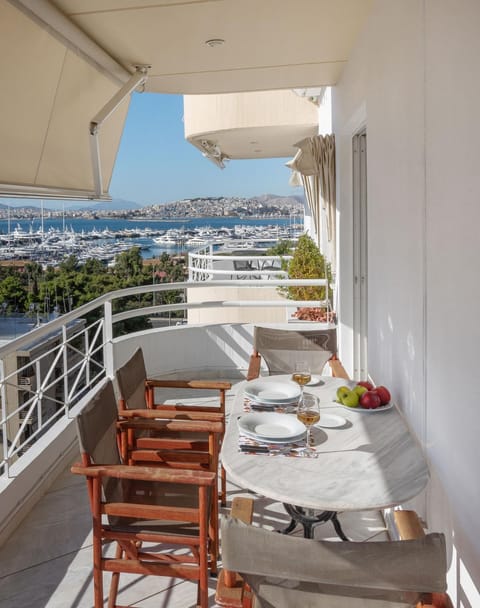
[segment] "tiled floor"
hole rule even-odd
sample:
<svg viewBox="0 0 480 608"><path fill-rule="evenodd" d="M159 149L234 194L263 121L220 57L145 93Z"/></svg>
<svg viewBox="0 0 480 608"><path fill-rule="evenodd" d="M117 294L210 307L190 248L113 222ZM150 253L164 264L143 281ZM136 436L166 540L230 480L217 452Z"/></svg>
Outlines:
<svg viewBox="0 0 480 608"><path fill-rule="evenodd" d="M91 566L91 524L86 490L83 479L72 476L67 469L39 503L19 529L0 550L0 608L92 608L93 588ZM190 582L154 577L137 577L122 574L119 602L139 608L190 608L195 606L196 586ZM353 540L380 539L385 538L383 521L378 513L344 513L339 516L347 536ZM260 497L255 497L255 524L278 529L287 524L287 518L281 505ZM331 523L316 527L315 537L337 541ZM232 485L229 490L229 498L243 493ZM211 579L211 606L216 606L213 598L216 581Z"/></svg>
<svg viewBox="0 0 480 608"><path fill-rule="evenodd" d="M84 480L71 474L68 467L18 529L0 549L0 608L91 608L93 604L91 533L91 521L86 489ZM138 608L194 608L196 596L196 585L176 579L122 575L120 583L119 603ZM353 540L387 539L381 514L374 512L357 513L341 513L339 517L346 535ZM274 529L280 529L289 522L281 504L254 495L255 501L255 524ZM315 538L338 541L331 524L327 523L316 527ZM213 578L210 583L210 606L215 606L214 595L216 582ZM240 489L229 485L229 499L245 492Z"/></svg>

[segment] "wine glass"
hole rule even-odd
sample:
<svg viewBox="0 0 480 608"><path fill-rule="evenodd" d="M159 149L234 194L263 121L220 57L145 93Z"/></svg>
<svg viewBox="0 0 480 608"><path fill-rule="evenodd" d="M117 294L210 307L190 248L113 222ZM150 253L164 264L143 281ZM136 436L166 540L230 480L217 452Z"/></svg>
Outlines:
<svg viewBox="0 0 480 608"><path fill-rule="evenodd" d="M299 402L297 410L297 418L307 427L306 447L302 450L301 455L307 457L315 458L318 457L318 453L313 450L310 443L311 430L312 426L320 420L319 400L317 396L309 393L304 393L301 401Z"/></svg>
<svg viewBox="0 0 480 608"><path fill-rule="evenodd" d="M301 391L300 402L303 398L303 393L304 385L311 381L311 374L309 362L300 360L295 362L295 370L292 376L292 380L298 384L299 384Z"/></svg>

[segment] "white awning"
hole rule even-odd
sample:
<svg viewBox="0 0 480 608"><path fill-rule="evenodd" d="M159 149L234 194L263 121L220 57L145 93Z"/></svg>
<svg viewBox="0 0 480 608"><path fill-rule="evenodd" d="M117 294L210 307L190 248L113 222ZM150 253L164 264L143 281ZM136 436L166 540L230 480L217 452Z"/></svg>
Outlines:
<svg viewBox="0 0 480 608"><path fill-rule="evenodd" d="M9 3L0 3L0 72L2 76L2 93L0 97L0 196L10 197L75 198L108 198L108 190L118 147L128 108L128 97L103 125L99 138L102 173L101 196L95 191L90 146L89 124L92 119L121 87L122 83L100 70L78 53L66 46L49 32Z"/></svg>

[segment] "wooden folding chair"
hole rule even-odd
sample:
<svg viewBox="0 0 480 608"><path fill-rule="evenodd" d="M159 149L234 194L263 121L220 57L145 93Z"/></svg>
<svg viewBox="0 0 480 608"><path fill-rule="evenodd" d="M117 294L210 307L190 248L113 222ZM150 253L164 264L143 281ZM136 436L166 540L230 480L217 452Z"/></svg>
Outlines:
<svg viewBox="0 0 480 608"><path fill-rule="evenodd" d="M301 359L308 362L311 372L317 374L322 374L324 367L328 362L333 376L347 379L348 375L337 357L337 349L336 328L318 328L312 327L312 329L282 328L255 326L253 340L253 352L250 358L247 380L256 379L260 374L262 358L267 368L269 375L292 373L295 368L295 361Z"/></svg>
<svg viewBox="0 0 480 608"><path fill-rule="evenodd" d="M212 498L210 524L211 559L210 570L212 574L216 574L216 565L219 551L218 530L218 464L220 440L224 432L224 423L220 416L218 421L193 420L188 419L159 419L156 410L144 410L139 414L120 420L117 424L120 436L121 455L124 463L173 469L184 469L208 471L214 474L216 482L212 490ZM129 411L127 416L133 413Z"/></svg>
<svg viewBox="0 0 480 608"><path fill-rule="evenodd" d="M126 363L116 371L116 379L120 394L118 403L119 415L124 418L159 418L177 420L205 421L216 422L225 420L225 411L226 391L231 388L231 383L224 381L202 380L160 380L147 378L146 369L142 349L138 348ZM218 391L218 404L212 406L196 405L172 405L155 402L155 388L178 390L186 389L196 391ZM204 434L202 443L202 437L197 434L193 439L196 443L196 450L209 451L208 439ZM221 466L221 486L220 495L222 506L226 505L226 474ZM220 444L224 434L224 429L219 437ZM154 410L148 413L144 410ZM150 441L150 447L154 446Z"/></svg>
<svg viewBox="0 0 480 608"><path fill-rule="evenodd" d="M238 504L234 498L231 518L225 518L222 524L222 554L224 569L220 574L217 586L216 603L226 608L250 608L257 599L260 605L288 608L295 606L308 606L312 608L364 608L371 605L377 608L454 608L446 592L446 572L447 568L444 535L436 533L425 535L418 523L408 526L411 532L409 540L378 542L328 542L284 536L250 525L252 508L250 499L240 498Z"/></svg>
<svg viewBox="0 0 480 608"><path fill-rule="evenodd" d="M107 380L76 419L82 462L74 465L71 470L86 477L93 523L94 608L103 608L103 572L112 572L108 604L109 608L120 608L117 601L120 573L177 577L197 582L197 606L207 608L209 562L216 559L210 548L209 525L210 513L216 481L214 473L208 471L125 465L121 463L117 439L117 408L112 382ZM111 557L102 556L102 544L116 542L115 556Z"/></svg>

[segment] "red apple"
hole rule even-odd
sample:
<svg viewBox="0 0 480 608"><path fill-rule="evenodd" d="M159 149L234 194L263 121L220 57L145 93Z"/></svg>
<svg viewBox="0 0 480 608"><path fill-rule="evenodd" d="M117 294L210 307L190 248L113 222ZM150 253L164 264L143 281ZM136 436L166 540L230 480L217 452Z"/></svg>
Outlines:
<svg viewBox="0 0 480 608"><path fill-rule="evenodd" d="M373 384L368 381L359 381L358 383L357 381L357 386L362 386L368 390L369 391L373 390L374 387Z"/></svg>
<svg viewBox="0 0 480 608"><path fill-rule="evenodd" d="M381 405L386 405L390 402L391 398L391 395L389 391L386 387L382 386L377 386L374 390L378 395L379 396L381 401Z"/></svg>
<svg viewBox="0 0 480 608"><path fill-rule="evenodd" d="M374 409L378 408L381 404L381 400L379 395L374 391L368 391L361 396L359 402L361 407L365 409Z"/></svg>

